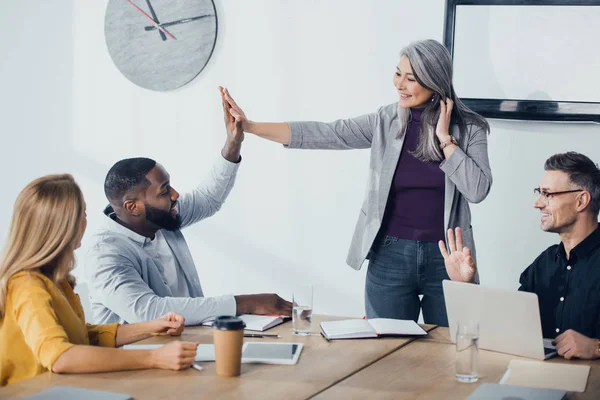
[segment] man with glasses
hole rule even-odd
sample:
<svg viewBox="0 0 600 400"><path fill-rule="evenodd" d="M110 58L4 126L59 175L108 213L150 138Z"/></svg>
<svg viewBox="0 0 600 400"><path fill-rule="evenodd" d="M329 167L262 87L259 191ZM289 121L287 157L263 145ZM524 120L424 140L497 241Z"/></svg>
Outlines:
<svg viewBox="0 0 600 400"><path fill-rule="evenodd" d="M541 227L542 231L558 233L561 241L558 245L553 245L540 254L528 268L521 274L519 290L535 293L538 297L542 327L544 337L553 338L559 355L569 358L593 359L600 358L600 282L600 230L598 226L598 216L600 208L600 169L586 156L573 152L552 155L546 162L544 175L540 187L535 189L536 199L533 206L541 211ZM450 279L458 281L473 282L476 271L476 267L469 248L463 246L462 233L458 227L455 232L448 230L448 251L441 240L439 244Z"/></svg>

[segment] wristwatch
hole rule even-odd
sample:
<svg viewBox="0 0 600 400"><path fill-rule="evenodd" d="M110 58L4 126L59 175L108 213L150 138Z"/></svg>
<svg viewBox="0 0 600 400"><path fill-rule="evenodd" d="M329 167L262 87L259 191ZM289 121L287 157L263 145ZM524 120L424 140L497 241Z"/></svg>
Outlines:
<svg viewBox="0 0 600 400"><path fill-rule="evenodd" d="M442 150L447 146L451 144L457 145L457 142L455 138L451 135L450 134L450 139L444 142L442 142L439 144L439 148Z"/></svg>

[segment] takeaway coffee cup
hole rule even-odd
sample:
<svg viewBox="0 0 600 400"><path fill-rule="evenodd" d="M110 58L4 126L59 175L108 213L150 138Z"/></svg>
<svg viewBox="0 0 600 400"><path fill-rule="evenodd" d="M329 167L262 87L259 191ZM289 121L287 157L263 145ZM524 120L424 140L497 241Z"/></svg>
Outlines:
<svg viewBox="0 0 600 400"><path fill-rule="evenodd" d="M216 318L213 324L213 340L215 348L216 372L218 376L229 377L239 376L241 371L241 357L245 324L240 318L229 316L221 316Z"/></svg>

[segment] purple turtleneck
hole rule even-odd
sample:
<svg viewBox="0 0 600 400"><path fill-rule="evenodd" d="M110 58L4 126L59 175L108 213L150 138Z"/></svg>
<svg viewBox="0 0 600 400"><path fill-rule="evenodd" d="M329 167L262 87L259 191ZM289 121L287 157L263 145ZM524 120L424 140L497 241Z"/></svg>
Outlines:
<svg viewBox="0 0 600 400"><path fill-rule="evenodd" d="M408 124L403 145L396 168L389 194L381 230L384 234L404 239L431 242L436 242L444 239L444 225L445 173L439 168L440 162L426 162L419 160L412 155L417 146L421 132L421 119L422 109L411 109L411 118Z"/></svg>

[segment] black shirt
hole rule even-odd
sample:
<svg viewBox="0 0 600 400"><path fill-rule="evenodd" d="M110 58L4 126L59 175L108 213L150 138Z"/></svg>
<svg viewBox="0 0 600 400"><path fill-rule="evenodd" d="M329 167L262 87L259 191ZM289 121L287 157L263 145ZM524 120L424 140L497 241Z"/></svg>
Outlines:
<svg viewBox="0 0 600 400"><path fill-rule="evenodd" d="M575 247L571 250L568 262L563 243L549 247L521 274L519 290L534 293L538 296L543 335L546 338L554 338L568 329L572 329L590 338L600 338L600 226Z"/></svg>

